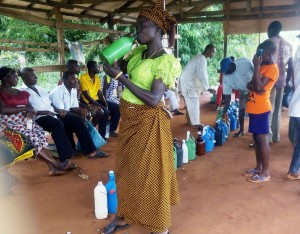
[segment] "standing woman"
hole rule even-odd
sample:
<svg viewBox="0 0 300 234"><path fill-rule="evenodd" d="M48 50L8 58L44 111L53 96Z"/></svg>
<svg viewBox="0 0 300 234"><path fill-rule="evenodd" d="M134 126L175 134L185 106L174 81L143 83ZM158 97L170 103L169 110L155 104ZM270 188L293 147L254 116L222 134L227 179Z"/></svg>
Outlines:
<svg viewBox="0 0 300 234"><path fill-rule="evenodd" d="M117 214L113 221L103 229L102 233L108 234L127 227L129 223L137 225L154 233L167 233L171 223L171 205L179 204L179 196L175 170L173 164L173 158L172 137L170 129L170 114L163 107L161 100L165 90L169 87L174 87L176 77L180 76L181 66L173 55L166 54L162 45L162 36L170 30L174 30L176 19L163 9L161 0L153 7L143 9L140 13L137 20L137 41L142 45L136 48L128 59L127 72L130 78L127 79L115 61L114 67L104 64L105 73L121 82L125 87L121 100L121 121L117 147L116 174L117 192L119 204ZM174 34L169 36L173 39Z"/></svg>
<svg viewBox="0 0 300 234"><path fill-rule="evenodd" d="M30 106L28 100L30 94L25 91L20 91L14 88L17 84L18 80L16 71L11 68L5 67L0 67L0 79L1 83L0 88L0 125L6 128L11 129L24 135L28 138L33 145L35 149L35 154L45 161L49 168L49 176L56 176L64 174L64 170L68 164L68 162L62 163L57 162L52 156L48 148L47 149L48 145L44 130L33 122L32 129L27 129L27 116L34 117L34 109Z"/></svg>

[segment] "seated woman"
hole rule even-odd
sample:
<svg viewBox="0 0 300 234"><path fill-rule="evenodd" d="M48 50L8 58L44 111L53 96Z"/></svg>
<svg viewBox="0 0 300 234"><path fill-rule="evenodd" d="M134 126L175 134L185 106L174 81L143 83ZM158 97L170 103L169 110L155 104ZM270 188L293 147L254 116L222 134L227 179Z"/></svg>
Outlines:
<svg viewBox="0 0 300 234"><path fill-rule="evenodd" d="M60 163L55 160L51 155L49 149L47 149L48 145L44 130L33 122L27 127L28 123L30 123L29 118L33 118L35 113L31 107L28 102L29 94L25 91L20 91L14 88L17 84L18 80L16 71L11 68L5 67L0 67L0 79L1 83L0 88L0 125L15 132L23 135L28 138L28 139L34 147L34 151L35 155L39 157L46 162L49 168L49 175L54 176L62 175L69 168L70 164L69 162Z"/></svg>

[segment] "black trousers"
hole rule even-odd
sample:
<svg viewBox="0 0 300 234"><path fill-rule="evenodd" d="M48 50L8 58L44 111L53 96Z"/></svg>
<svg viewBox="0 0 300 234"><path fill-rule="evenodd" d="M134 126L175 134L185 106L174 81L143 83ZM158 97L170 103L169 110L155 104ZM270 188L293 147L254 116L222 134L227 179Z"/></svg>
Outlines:
<svg viewBox="0 0 300 234"><path fill-rule="evenodd" d="M111 118L110 119L110 132L114 132L117 128L119 123L120 117L120 112L119 105L113 102L109 101L107 101L107 102L109 113L108 112L106 108L98 101L98 102L101 106L103 108L104 114L100 121L98 125L98 129L99 133L102 137L105 137L106 130L106 126L108 119L108 114Z"/></svg>
<svg viewBox="0 0 300 234"><path fill-rule="evenodd" d="M63 162L66 160L71 158L74 154L74 152L66 134L65 130L64 125L59 119L52 117L54 116L47 115L49 116L44 116L37 119L36 123L40 126L46 131L50 132L53 140L56 146L60 161Z"/></svg>
<svg viewBox="0 0 300 234"><path fill-rule="evenodd" d="M87 127L85 123L81 117L68 114L66 114L65 117L59 119L63 122L66 132L66 134L73 148L74 147L75 149L75 144L73 136L73 133L75 133L82 148L84 154L87 155L95 151L96 149L90 134L89 133Z"/></svg>

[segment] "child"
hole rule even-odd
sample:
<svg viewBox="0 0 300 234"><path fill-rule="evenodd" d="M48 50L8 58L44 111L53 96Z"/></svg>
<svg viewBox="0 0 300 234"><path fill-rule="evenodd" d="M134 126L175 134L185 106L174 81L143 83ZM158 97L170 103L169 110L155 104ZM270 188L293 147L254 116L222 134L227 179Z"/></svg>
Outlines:
<svg viewBox="0 0 300 234"><path fill-rule="evenodd" d="M255 55L253 59L254 71L252 81L246 86L250 90L246 106L246 112L249 113L249 132L253 133L253 138L255 142L256 163L256 167L248 170L243 173L244 176L251 176L248 180L250 182L264 182L270 180L269 168L270 150L267 140L268 128L268 117L271 111L270 92L275 82L277 81L279 73L277 65L274 60L274 54L276 50L276 46L271 40L266 40L258 46L257 51L260 52Z"/></svg>

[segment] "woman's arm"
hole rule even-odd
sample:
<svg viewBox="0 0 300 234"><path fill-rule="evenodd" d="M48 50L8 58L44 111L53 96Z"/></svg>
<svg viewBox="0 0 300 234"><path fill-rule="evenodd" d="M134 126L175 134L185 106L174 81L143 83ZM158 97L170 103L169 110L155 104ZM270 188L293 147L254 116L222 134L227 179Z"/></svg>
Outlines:
<svg viewBox="0 0 300 234"><path fill-rule="evenodd" d="M106 64L103 66L105 73L109 75L112 78L116 77L119 73L118 81L122 83L126 87L136 96L146 104L152 107L156 107L159 103L166 89L166 87L161 78L157 79L154 80L150 91L148 90L143 89L133 83L122 74L121 70L118 65L116 61L113 66Z"/></svg>

